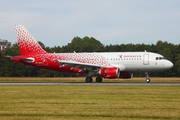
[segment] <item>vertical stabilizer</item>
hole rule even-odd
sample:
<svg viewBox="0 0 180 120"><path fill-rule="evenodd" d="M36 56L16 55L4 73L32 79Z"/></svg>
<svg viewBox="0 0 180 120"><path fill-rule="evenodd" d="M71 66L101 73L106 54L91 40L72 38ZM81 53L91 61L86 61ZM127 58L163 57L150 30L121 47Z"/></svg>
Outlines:
<svg viewBox="0 0 180 120"><path fill-rule="evenodd" d="M47 53L39 44L28 31L24 26L20 25L15 25L16 34L17 34L18 43L20 50L21 55L36 54L43 54Z"/></svg>

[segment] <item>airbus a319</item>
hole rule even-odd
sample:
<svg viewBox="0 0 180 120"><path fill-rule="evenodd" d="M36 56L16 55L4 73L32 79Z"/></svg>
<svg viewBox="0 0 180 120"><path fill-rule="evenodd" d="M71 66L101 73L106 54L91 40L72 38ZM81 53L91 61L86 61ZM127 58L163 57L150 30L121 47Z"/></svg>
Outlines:
<svg viewBox="0 0 180 120"><path fill-rule="evenodd" d="M102 82L103 78L108 78L112 79L117 78L130 78L133 76L133 72L145 72L146 74L146 82L150 82L149 73L152 72L159 72L168 70L173 67L173 63L165 58L165 57L157 53L147 52L146 51L142 52L104 52L82 53L50 53L44 50L32 36L24 26L20 25L16 25L15 28L17 36L20 53L21 55L11 57L11 60L20 63L41 68L46 69L63 72L82 73L84 73L88 75L85 79L86 82L91 82L93 81L92 76L96 76L96 82Z"/></svg>

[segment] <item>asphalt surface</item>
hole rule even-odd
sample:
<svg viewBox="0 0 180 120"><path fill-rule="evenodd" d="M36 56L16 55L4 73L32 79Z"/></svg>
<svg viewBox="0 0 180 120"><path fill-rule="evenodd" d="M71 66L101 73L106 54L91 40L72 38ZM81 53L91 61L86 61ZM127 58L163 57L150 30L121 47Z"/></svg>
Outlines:
<svg viewBox="0 0 180 120"><path fill-rule="evenodd" d="M93 83L77 82L0 82L0 86L5 85L15 85L13 86L18 85L39 85L37 86L42 85L60 85L60 86L64 85L68 86L66 85L77 86L96 86L100 85L107 86L180 86L180 82L152 82L148 83L142 82L125 82L127 83L123 82L107 82L97 83Z"/></svg>

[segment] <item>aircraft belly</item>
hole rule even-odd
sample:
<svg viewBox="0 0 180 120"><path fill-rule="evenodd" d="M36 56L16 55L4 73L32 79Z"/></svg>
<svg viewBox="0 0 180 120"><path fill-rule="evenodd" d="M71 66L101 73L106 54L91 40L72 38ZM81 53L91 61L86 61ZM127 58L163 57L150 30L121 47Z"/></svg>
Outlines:
<svg viewBox="0 0 180 120"><path fill-rule="evenodd" d="M132 71L136 70L136 65L132 64L127 64L125 65L126 67L127 72L128 71Z"/></svg>
<svg viewBox="0 0 180 120"><path fill-rule="evenodd" d="M138 64L128 64L124 65L126 66L126 71L137 72L152 72L157 70L158 68L154 66L150 65L146 65L140 64L136 63Z"/></svg>

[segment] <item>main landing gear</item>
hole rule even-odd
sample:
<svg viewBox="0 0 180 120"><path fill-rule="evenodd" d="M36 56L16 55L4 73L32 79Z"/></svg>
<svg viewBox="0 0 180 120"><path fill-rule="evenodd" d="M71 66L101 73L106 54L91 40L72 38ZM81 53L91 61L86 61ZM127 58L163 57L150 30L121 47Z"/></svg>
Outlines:
<svg viewBox="0 0 180 120"><path fill-rule="evenodd" d="M93 78L92 80L92 77L86 77L85 81L88 83L92 82Z"/></svg>
<svg viewBox="0 0 180 120"><path fill-rule="evenodd" d="M96 82L102 82L102 77L98 76L97 78L96 76Z"/></svg>
<svg viewBox="0 0 180 120"><path fill-rule="evenodd" d="M149 83L150 82L149 73L147 72L145 72L146 76L146 82Z"/></svg>
<svg viewBox="0 0 180 120"><path fill-rule="evenodd" d="M85 81L88 83L91 83L93 81L92 77L88 77L90 76L86 77ZM102 82L102 77L98 76L97 78L96 76L96 82Z"/></svg>

